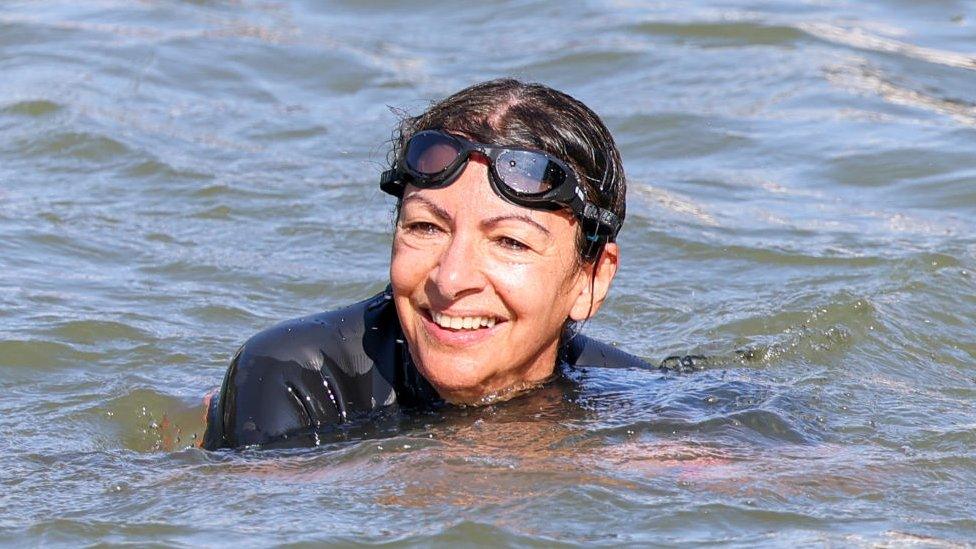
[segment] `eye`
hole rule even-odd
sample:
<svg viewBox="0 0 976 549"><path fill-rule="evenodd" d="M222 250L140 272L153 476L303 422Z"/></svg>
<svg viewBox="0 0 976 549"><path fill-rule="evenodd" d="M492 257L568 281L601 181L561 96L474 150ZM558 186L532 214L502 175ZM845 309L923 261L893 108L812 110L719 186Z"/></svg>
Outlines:
<svg viewBox="0 0 976 549"><path fill-rule="evenodd" d="M527 245L513 238L505 236L503 236L496 239L496 242L503 247L510 250L515 251L525 251L531 249Z"/></svg>
<svg viewBox="0 0 976 549"><path fill-rule="evenodd" d="M441 232L441 228L433 223L422 221L406 223L403 227L404 231L410 234L420 236L433 236Z"/></svg>

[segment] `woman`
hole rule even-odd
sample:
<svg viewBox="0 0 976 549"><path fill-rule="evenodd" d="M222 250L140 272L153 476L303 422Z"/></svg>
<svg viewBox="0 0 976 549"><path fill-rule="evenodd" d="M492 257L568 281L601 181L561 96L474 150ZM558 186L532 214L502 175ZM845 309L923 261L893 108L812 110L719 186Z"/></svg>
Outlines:
<svg viewBox="0 0 976 549"><path fill-rule="evenodd" d="M508 398L546 383L557 371L557 364L599 366L647 366L639 359L576 333L577 325L594 315L604 301L620 260L616 238L625 214L625 180L620 158L611 135L595 113L574 98L545 86L506 79L477 84L444 99L419 116L402 121L394 143L392 168L381 175L381 189L398 197L389 286L385 292L350 307L286 322L251 337L232 360L220 393L208 406L208 425L202 446L210 449L250 445L285 446L315 443L320 434L384 416L450 404L481 404Z"/></svg>

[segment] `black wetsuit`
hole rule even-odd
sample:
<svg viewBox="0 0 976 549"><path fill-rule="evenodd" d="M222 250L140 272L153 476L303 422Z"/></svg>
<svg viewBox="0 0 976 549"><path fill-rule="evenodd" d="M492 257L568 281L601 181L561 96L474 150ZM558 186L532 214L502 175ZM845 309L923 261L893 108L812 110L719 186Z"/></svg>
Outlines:
<svg viewBox="0 0 976 549"><path fill-rule="evenodd" d="M367 300L341 309L284 322L251 337L236 354L228 369L219 395L210 402L203 445L207 449L261 445L267 447L307 445L318 438L317 434L380 416L435 408L444 404L436 392L419 373L411 360L388 289ZM559 360L570 366L649 367L644 361L601 342L577 334L560 348Z"/></svg>

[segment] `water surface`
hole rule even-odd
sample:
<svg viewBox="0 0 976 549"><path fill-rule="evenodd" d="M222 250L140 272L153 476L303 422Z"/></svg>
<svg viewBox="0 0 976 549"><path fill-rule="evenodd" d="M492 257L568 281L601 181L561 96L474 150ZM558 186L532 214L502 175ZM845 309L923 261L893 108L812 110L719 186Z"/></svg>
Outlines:
<svg viewBox="0 0 976 549"><path fill-rule="evenodd" d="M976 232L976 9L971 2L712 0L692 3L487 1L464 7L445 1L98 2L6 2L0 8L0 427L0 543L163 543L177 545L308 543L504 544L530 546L607 544L951 546L976 540ZM332 308L370 295L386 285L392 202L376 186L397 110L419 112L431 101L477 81L507 75L544 82L582 99L604 117L622 149L630 187L622 266L610 299L586 332L667 367L661 371L570 371L572 384L481 410L460 410L307 451L208 453L192 447L203 430L201 396L219 381L234 350L250 334L284 319ZM709 358L683 364L666 357L691 354Z"/></svg>

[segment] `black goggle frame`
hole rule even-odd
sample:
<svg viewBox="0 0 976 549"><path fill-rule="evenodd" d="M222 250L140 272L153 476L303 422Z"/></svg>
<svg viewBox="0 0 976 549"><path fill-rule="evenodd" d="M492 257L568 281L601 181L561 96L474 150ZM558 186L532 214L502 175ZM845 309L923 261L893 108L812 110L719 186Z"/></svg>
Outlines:
<svg viewBox="0 0 976 549"><path fill-rule="evenodd" d="M573 171L561 160L541 151L529 149L494 146L470 141L439 130L426 130L412 136L397 159L392 169L384 171L380 180L380 187L384 192L400 198L407 184L412 184L420 188L443 188L454 182L463 171L472 153L478 153L489 160L489 182L495 193L510 203L528 208L552 211L569 208L581 223L586 237L590 244L584 255L589 259L593 259L606 242L613 242L622 224L613 212L586 201L584 192ZM540 187L552 187L540 192L526 192L507 182L498 169L499 158L512 153L516 153L535 162L546 161L537 182ZM442 169L435 173L420 172L406 160L411 145L421 138L448 145L457 155Z"/></svg>

